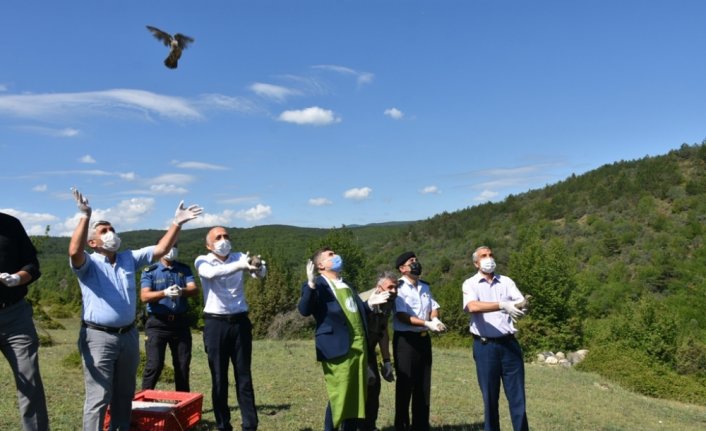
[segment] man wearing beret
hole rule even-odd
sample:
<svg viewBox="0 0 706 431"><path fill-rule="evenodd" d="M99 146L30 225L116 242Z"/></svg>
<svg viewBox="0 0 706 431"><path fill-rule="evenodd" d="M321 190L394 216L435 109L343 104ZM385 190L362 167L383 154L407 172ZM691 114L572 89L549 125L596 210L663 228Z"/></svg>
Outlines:
<svg viewBox="0 0 706 431"><path fill-rule="evenodd" d="M401 254L395 261L395 265L402 275L395 304L395 317L393 321L393 353L395 360L395 369L397 376L395 406L395 431L427 431L431 428L429 422L432 352L429 331L436 332L446 331L446 327L438 318L439 305L432 297L429 284L420 279L422 268L414 252L409 251ZM410 399L412 406L412 420L410 424L409 415Z"/></svg>

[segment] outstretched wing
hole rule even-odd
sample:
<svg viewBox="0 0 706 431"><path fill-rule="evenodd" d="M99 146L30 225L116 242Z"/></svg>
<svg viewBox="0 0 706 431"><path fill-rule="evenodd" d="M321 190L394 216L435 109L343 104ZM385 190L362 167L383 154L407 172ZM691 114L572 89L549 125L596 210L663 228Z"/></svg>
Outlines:
<svg viewBox="0 0 706 431"><path fill-rule="evenodd" d="M147 25L147 29L153 34L155 38L161 41L165 46L169 47L171 43L172 38L170 34L160 30L158 28Z"/></svg>
<svg viewBox="0 0 706 431"><path fill-rule="evenodd" d="M181 49L185 49L189 46L188 45L194 42L194 39L188 36L183 35L179 33L178 33L174 35L174 39L178 41L178 45Z"/></svg>

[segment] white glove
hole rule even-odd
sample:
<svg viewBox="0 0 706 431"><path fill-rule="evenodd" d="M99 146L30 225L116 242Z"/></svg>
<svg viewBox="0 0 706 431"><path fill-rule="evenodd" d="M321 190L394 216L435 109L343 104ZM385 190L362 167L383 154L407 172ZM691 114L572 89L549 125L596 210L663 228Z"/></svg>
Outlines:
<svg viewBox="0 0 706 431"><path fill-rule="evenodd" d="M250 264L250 259L249 252L240 255L240 258L236 261L232 263L236 271L242 271L244 270L255 271L259 270L259 268Z"/></svg>
<svg viewBox="0 0 706 431"><path fill-rule="evenodd" d="M430 330L434 332L442 332L446 330L445 326L439 319L435 317L430 321L425 321L424 323L426 327Z"/></svg>
<svg viewBox="0 0 706 431"><path fill-rule="evenodd" d="M176 225L180 226L188 221L193 219L200 215L204 211L201 207L195 204L191 205L188 207L184 207L184 201L182 200L176 210L173 222Z"/></svg>
<svg viewBox="0 0 706 431"><path fill-rule="evenodd" d="M391 382L395 379L394 377L393 368L390 361L388 360L387 360L382 363L381 370L381 375L386 382Z"/></svg>
<svg viewBox="0 0 706 431"><path fill-rule="evenodd" d="M368 305L372 307L376 305L380 305L386 303L390 295L390 291L384 291L380 292L374 291L370 296L367 301Z"/></svg>
<svg viewBox="0 0 706 431"><path fill-rule="evenodd" d="M165 296L170 298L174 300L178 298L182 294L182 290L179 286L175 285L172 285L165 289L164 288Z"/></svg>
<svg viewBox="0 0 706 431"><path fill-rule="evenodd" d="M0 275L0 281L4 284L9 287L13 287L19 285L20 281L20 276L16 274L2 273Z"/></svg>
<svg viewBox="0 0 706 431"><path fill-rule="evenodd" d="M92 212L92 208L90 207L88 199L80 193L77 189L72 187L71 190L73 196L76 201L78 209L81 214L81 218L90 218Z"/></svg>
<svg viewBox="0 0 706 431"><path fill-rule="evenodd" d="M312 290L315 286L315 266L312 260L308 260L306 267L307 277L307 282L309 286Z"/></svg>
<svg viewBox="0 0 706 431"><path fill-rule="evenodd" d="M515 304L522 302L522 300L517 301L510 301L512 302L506 301L500 302L499 305L502 311L510 315L514 322L515 320L525 314L522 310L516 308Z"/></svg>
<svg viewBox="0 0 706 431"><path fill-rule="evenodd" d="M437 326L438 329L439 327L439 332L442 332L447 330L446 326L445 325L441 320L436 317L435 316L432 320Z"/></svg>

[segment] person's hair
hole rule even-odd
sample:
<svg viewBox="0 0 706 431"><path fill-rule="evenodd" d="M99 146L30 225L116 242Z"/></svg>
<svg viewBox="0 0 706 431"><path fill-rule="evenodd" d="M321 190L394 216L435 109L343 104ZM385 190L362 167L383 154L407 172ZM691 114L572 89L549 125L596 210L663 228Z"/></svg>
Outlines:
<svg viewBox="0 0 706 431"><path fill-rule="evenodd" d="M325 246L316 251L312 256L311 259L314 264L314 265L318 265L318 260L323 253L328 251L332 251L331 247Z"/></svg>
<svg viewBox="0 0 706 431"><path fill-rule="evenodd" d="M93 222L92 222L89 229L88 234L87 240L92 240L96 238L96 229L98 226L105 225L112 226L110 222L105 220L97 220Z"/></svg>
<svg viewBox="0 0 706 431"><path fill-rule="evenodd" d="M209 240L210 232L217 228L221 228L227 231L227 229L223 226L213 226L207 233L207 234L205 237L205 244L207 245L209 244Z"/></svg>
<svg viewBox="0 0 706 431"><path fill-rule="evenodd" d="M477 252L480 250L485 249L492 250L490 247L486 246L480 246L476 248L472 255L473 264L478 262L478 257Z"/></svg>
<svg viewBox="0 0 706 431"><path fill-rule="evenodd" d="M398 279L397 275L391 271L384 271L378 275L376 283L376 287L381 285L382 282L387 279L392 281L396 283Z"/></svg>

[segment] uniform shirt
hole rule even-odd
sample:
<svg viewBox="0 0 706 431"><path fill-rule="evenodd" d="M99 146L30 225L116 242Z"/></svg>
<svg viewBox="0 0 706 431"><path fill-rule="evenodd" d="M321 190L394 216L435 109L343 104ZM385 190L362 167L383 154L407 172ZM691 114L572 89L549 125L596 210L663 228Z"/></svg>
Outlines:
<svg viewBox="0 0 706 431"><path fill-rule="evenodd" d="M24 270L31 274L33 282L40 277L39 264L36 254L36 250L26 232L18 219L5 213L0 213L0 273L5 272L11 274ZM10 303L20 301L27 293L27 284L13 287L8 287L0 282L0 302Z"/></svg>
<svg viewBox="0 0 706 431"><path fill-rule="evenodd" d="M171 266L164 266L161 261L146 267L142 274L141 281L141 288L151 288L152 291L161 291L175 284L181 288L185 288L187 284L194 282L194 276L188 265L175 261L171 262ZM187 312L188 308L188 301L186 297L181 296L175 299L166 297L157 302L148 302L146 306L147 312L151 314L181 314Z"/></svg>
<svg viewBox="0 0 706 431"><path fill-rule="evenodd" d="M431 312L441 307L432 297L429 284L419 279L416 287L405 277L399 278L403 283L399 283L397 297L395 301L395 313L403 312L411 316L417 317L425 321L430 320ZM400 321L396 317L393 321L393 327L395 331L404 331L423 332L428 330L423 326L414 326Z"/></svg>
<svg viewBox="0 0 706 431"><path fill-rule="evenodd" d="M525 298L516 286L513 280L508 277L494 274L492 283L488 282L482 274L479 272L465 281L462 286L464 311L469 312L466 305L471 301L492 302L513 301L521 300ZM493 338L516 333L510 314L501 311L480 313L471 313L470 324L470 332L476 335Z"/></svg>
<svg viewBox="0 0 706 431"><path fill-rule="evenodd" d="M248 270L231 272L224 265L238 261L243 253L239 252L231 252L225 261L221 261L215 254L211 253L197 257L194 265L201 280L204 299L204 312L214 314L232 314L246 312L249 308L245 296L244 286L245 276ZM266 270L264 264L258 276L263 277ZM258 278L257 274L251 275Z"/></svg>
<svg viewBox="0 0 706 431"><path fill-rule="evenodd" d="M139 268L150 263L153 259L154 245L133 251L128 250L116 253L115 264L111 264L108 258L98 253L87 254L84 250L85 260L81 267L72 269L78 278L82 294L82 319L88 322L103 326L114 327L122 327L134 323L135 318L137 297L135 277Z"/></svg>

